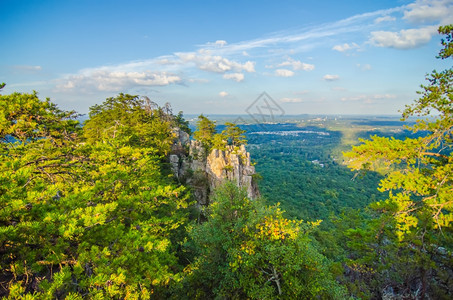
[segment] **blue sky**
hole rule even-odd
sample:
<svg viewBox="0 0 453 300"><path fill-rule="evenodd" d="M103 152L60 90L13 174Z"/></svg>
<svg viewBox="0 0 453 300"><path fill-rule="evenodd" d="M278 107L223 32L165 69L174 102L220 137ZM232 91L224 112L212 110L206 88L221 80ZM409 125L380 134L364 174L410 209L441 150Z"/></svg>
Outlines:
<svg viewBox="0 0 453 300"><path fill-rule="evenodd" d="M453 23L453 0L379 1L372 0L316 1L123 1L108 0L28 1L3 0L0 15L1 46L0 51L0 81L7 84L4 93L38 91L42 98L49 97L62 108L87 113L89 107L121 92L146 96L161 105L169 101L175 111L181 110L188 114L245 114L248 106L265 90L287 114L396 114L415 99L426 74L434 69L441 70L451 66L451 61L442 61L435 58L440 48L440 37L436 31L438 26Z"/></svg>

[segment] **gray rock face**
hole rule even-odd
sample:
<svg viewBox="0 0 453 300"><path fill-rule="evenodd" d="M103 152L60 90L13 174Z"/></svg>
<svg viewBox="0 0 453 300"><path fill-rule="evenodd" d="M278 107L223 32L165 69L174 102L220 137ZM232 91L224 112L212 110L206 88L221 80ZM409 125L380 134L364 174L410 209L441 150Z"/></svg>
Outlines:
<svg viewBox="0 0 453 300"><path fill-rule="evenodd" d="M244 145L242 145L236 149L232 146L227 146L226 151L215 149L213 149L206 159L206 171L209 181L211 190L226 180L234 181L238 186L246 189L249 197L253 199L260 195L256 184L253 179L253 175L256 174L255 167L251 165L250 155L246 150Z"/></svg>
<svg viewBox="0 0 453 300"><path fill-rule="evenodd" d="M205 149L199 141L190 140L188 134L178 129L174 131L176 137L175 142L172 148L172 153L169 158L172 169L176 177L180 180L184 178L187 184L192 186L199 206L209 205L209 195L215 188L227 180L235 182L238 186L247 190L248 197L253 199L259 196L259 192L257 184L253 177L256 173L255 168L251 163L250 155L243 144L239 147L227 146L226 150L213 149L210 153L206 153Z"/></svg>

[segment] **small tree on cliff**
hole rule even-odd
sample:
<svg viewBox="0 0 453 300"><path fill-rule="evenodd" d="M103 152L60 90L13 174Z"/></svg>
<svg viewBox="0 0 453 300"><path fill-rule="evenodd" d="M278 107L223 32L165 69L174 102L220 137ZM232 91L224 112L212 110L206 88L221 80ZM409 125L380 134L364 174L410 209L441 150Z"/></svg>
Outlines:
<svg viewBox="0 0 453 300"><path fill-rule="evenodd" d="M215 122L214 122L210 120L202 114L198 117L198 119L196 125L196 130L194 133L194 138L203 144L203 146L207 149L211 149L214 137L214 136L216 132L215 126Z"/></svg>
<svg viewBox="0 0 453 300"><path fill-rule="evenodd" d="M222 132L228 144L234 146L234 147L242 145L248 143L244 134L246 131L239 128L236 124L228 122L227 122L225 123L226 127Z"/></svg>

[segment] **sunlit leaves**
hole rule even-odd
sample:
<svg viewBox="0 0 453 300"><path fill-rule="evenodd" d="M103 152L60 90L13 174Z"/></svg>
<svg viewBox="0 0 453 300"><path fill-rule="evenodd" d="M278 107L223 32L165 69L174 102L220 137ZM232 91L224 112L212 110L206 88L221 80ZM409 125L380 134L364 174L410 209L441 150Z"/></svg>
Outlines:
<svg viewBox="0 0 453 300"><path fill-rule="evenodd" d="M89 143L81 142L78 123L70 119L73 114L59 110L49 101L40 101L36 95L13 94L0 99L9 103L1 118L1 138L14 137L22 142L9 141L1 144L0 177L0 257L2 277L5 282L0 294L10 293L10 297L20 297L34 294L39 297L79 299L79 295L87 295L91 298L115 298L147 299L156 290L167 286L170 277L178 277L174 274L178 264L171 241L178 229L187 220L188 195L184 187L176 186L169 177L162 175L161 156L170 146L169 124L158 116L149 124L144 124L136 115L129 125L133 130L123 130L124 126L113 135L108 131L100 140L92 139ZM117 111L119 119L127 111Z"/></svg>
<svg viewBox="0 0 453 300"><path fill-rule="evenodd" d="M363 267L353 271L361 273L362 280L375 287L378 291L389 285L402 289L407 297L417 297L424 298L426 294L437 295L432 298L441 298L452 293L452 289L439 284L451 269L451 261L445 256L439 254L439 249L447 249L451 251L453 211L453 86L453 70L450 68L441 72L434 71L426 78L429 83L419 93L420 97L412 105L407 105L403 113L403 121L413 116L425 117L416 121L415 125L406 127L414 133L423 133L422 137L399 140L375 136L345 154L349 159L349 167L354 170L372 169L382 171L386 176L381 182L379 190L388 193L388 199L369 206L379 213L378 218L364 222L363 229L348 230L350 240L349 247L358 257L351 261L350 268L359 265ZM440 58L444 59L451 58L452 41L451 36L453 27L450 25L439 28L439 32L448 36L442 42L443 48L440 53ZM379 268L389 273L387 277L367 270L371 265L371 271ZM413 288L419 285L423 282L422 294ZM426 118L431 114L436 115L431 118Z"/></svg>
<svg viewBox="0 0 453 300"><path fill-rule="evenodd" d="M218 296L229 298L250 298L255 299L272 298L295 299L309 299L319 296L328 298L343 297L342 290L329 275L325 258L313 247L307 233L316 225L285 219L277 206L267 207L259 200L249 200L244 192L235 187L231 182L218 188L213 202L208 209L208 219L205 223L191 227L190 234L198 255L186 271L187 290L195 289L199 294L188 294L194 297L206 298Z"/></svg>

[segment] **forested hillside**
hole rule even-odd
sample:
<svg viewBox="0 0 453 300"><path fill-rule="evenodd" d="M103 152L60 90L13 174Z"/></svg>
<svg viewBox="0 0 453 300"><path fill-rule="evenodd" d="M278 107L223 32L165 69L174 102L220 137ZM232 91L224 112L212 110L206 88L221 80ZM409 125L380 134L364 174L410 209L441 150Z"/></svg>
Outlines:
<svg viewBox="0 0 453 300"><path fill-rule="evenodd" d="M453 174L452 131L453 69L429 74L418 99L403 110L403 120L416 116L418 120L406 128L415 135L394 137L376 135L359 143L345 154L345 162L352 172L332 153L342 136L332 129L281 124L268 131L250 127L248 134L234 123L229 123L218 133L215 122L200 114L193 137L201 150L196 155L177 141L179 132L192 133L181 113L175 115L169 104L160 107L147 98L122 93L90 108L89 118L80 124L77 112L60 110L50 99L41 100L36 93L14 93L0 97L0 296L6 299L380 299L451 299L453 295ZM191 162L231 151L237 161L250 159L247 153L239 149L247 144L254 159L265 163L256 166L262 177L262 198L250 199L237 182L224 181L208 193L209 201L201 203L194 191L209 177L189 169L183 179L174 172L171 157L177 149ZM453 25L438 28L444 36L439 58L452 60L453 52ZM220 173L234 172L233 165L224 165ZM374 190L379 180L379 191ZM288 212L283 212L277 202Z"/></svg>

